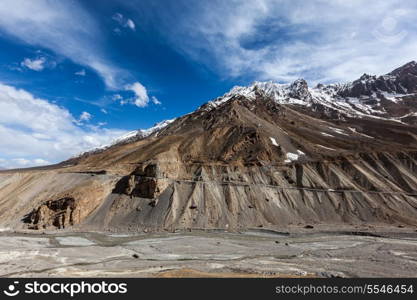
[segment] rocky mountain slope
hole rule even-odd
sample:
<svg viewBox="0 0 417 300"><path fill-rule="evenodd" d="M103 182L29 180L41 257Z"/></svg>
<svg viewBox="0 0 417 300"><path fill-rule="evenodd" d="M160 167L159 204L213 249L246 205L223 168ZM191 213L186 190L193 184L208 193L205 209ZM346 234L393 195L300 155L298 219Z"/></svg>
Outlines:
<svg viewBox="0 0 417 300"><path fill-rule="evenodd" d="M236 87L221 97L207 103L192 113L161 124L147 134L133 133L109 146L89 152L49 168L0 172L0 226L18 229L53 229L74 228L86 230L151 230L197 228L226 228L232 230L251 227L277 228L291 224L375 224L417 226L417 63L411 62L387 74L379 77L366 75L355 81L345 84L319 85L311 89L302 78L290 84L278 84L270 82L257 82L247 87Z"/></svg>

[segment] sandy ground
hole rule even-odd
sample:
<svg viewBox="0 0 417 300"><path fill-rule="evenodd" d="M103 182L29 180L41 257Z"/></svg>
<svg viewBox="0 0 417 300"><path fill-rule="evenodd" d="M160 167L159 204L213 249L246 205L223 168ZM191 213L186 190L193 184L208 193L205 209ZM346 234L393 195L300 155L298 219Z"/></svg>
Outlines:
<svg viewBox="0 0 417 300"><path fill-rule="evenodd" d="M242 233L229 233L221 231L206 232L158 233L129 235L125 234L81 233L40 234L0 232L0 276L5 277L334 277L417 277L417 231L408 229L396 229L377 233L356 232L304 231L289 233L282 233L263 230L255 230Z"/></svg>

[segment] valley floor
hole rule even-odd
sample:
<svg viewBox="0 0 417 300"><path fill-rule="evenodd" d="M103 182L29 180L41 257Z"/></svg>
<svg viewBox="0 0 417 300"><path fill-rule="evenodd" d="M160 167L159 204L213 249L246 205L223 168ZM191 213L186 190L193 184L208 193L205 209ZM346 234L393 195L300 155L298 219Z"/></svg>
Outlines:
<svg viewBox="0 0 417 300"><path fill-rule="evenodd" d="M175 233L154 233L130 235L124 234L94 233L65 233L43 234L0 232L0 277L7 277L331 277L335 276L348 277L417 277L417 233L414 228L381 228L371 231L330 231L313 228L308 230L296 230L290 233L264 230L251 230L241 233L229 233L221 231L198 231Z"/></svg>

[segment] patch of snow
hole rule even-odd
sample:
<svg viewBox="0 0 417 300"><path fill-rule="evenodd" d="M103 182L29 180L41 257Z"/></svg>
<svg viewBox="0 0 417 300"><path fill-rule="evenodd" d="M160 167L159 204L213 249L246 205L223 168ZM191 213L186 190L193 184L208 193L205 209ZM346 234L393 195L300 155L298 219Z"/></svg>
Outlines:
<svg viewBox="0 0 417 300"><path fill-rule="evenodd" d="M121 143L125 143L130 141L133 140L147 137L156 132L156 136L157 135L159 131L167 126L176 120L176 118L172 119L163 121L155 124L153 127L146 129L135 130L127 133L122 136L115 139L110 143L99 146L93 149L79 154L72 157L74 158L90 152L96 152L94 151L104 150L110 147Z"/></svg>
<svg viewBox="0 0 417 300"><path fill-rule="evenodd" d="M401 94L395 93L381 92L385 99L389 100L395 103L397 103L402 100L403 97L409 96L413 96L416 94Z"/></svg>
<svg viewBox="0 0 417 300"><path fill-rule="evenodd" d="M295 153L287 152L289 153L286 153L287 160L291 161L295 161L299 159L299 155Z"/></svg>
<svg viewBox="0 0 417 300"><path fill-rule="evenodd" d="M174 122L176 118L169 120L165 120L161 122L157 123L152 127L147 129L142 129L130 132L121 137L117 138L111 143L112 144L101 146L105 148L127 141L132 138L136 137L145 138L169 125L170 123Z"/></svg>
<svg viewBox="0 0 417 300"><path fill-rule="evenodd" d="M344 130L338 128L330 127L328 128L335 132L339 134L345 135L349 135L345 133Z"/></svg>
<svg viewBox="0 0 417 300"><path fill-rule="evenodd" d="M372 136L367 135L363 133L358 133L361 135L365 137L371 138L374 139L374 137Z"/></svg>
<svg viewBox="0 0 417 300"><path fill-rule="evenodd" d="M231 99L236 96L243 96L250 100L255 100L257 92L262 94L275 100L277 103L284 104L311 105L308 93L307 95L301 94L299 89L301 88L297 81L291 84L282 84L271 82L256 82L249 86L235 86L228 92L222 96L212 101L208 101L208 105L204 110L209 111L214 108L215 108ZM305 98L301 99L292 97L295 93L299 93Z"/></svg>
<svg viewBox="0 0 417 300"><path fill-rule="evenodd" d="M139 130L135 130L130 132L129 132L124 135L121 136L113 140L110 145L111 145L117 144L126 140L128 140L134 137L138 134ZM103 145L98 148L105 148L109 146L109 145Z"/></svg>
<svg viewBox="0 0 417 300"><path fill-rule="evenodd" d="M385 97L384 98L395 103L396 103L401 99L396 98L400 95L384 92L381 94Z"/></svg>
<svg viewBox="0 0 417 300"><path fill-rule="evenodd" d="M333 135L323 132L320 133L325 136L334 137Z"/></svg>
<svg viewBox="0 0 417 300"><path fill-rule="evenodd" d="M320 147L321 147L321 148L329 150L336 151L336 149L331 148L318 144L316 145Z"/></svg>
<svg viewBox="0 0 417 300"><path fill-rule="evenodd" d="M305 84L303 80L298 80L290 84L282 84L271 82L255 82L249 86L236 86L222 96L210 101L199 110L204 111L209 111L237 96L242 96L251 101L255 99L258 94L271 98L281 105L300 105L310 107L314 104L318 104L323 106L327 109L338 112L341 118L347 117L356 118L360 118L367 117L377 119L401 122L396 118L389 118L380 103L381 95L390 101L397 102L403 97L412 94L395 94L378 91L378 95L374 90L370 96L350 97L344 97L340 96L341 92L353 89L354 83L319 85L313 88L306 88ZM377 77L368 75L359 80L367 84L374 81ZM377 101L373 104L366 104L367 100ZM385 75L389 79L391 75ZM337 133L344 134L342 132Z"/></svg>
<svg viewBox="0 0 417 300"><path fill-rule="evenodd" d="M164 128L176 120L176 118L172 118L174 119L166 120L165 120L156 124L152 127L148 129L140 130L139 130L143 137L146 137L150 135L155 132L157 132L162 129Z"/></svg>
<svg viewBox="0 0 417 300"><path fill-rule="evenodd" d="M275 146L279 146L279 144L277 143L275 138L271 137L270 138L270 139L273 145Z"/></svg>
<svg viewBox="0 0 417 300"><path fill-rule="evenodd" d="M297 153L287 152L286 155L286 160L284 160L284 163L290 163L294 161L297 161L300 157L305 155L305 153L300 150L297 150Z"/></svg>
<svg viewBox="0 0 417 300"><path fill-rule="evenodd" d="M407 117L412 117L417 116L417 112L411 112L413 113L409 113L404 115L398 118L401 119Z"/></svg>

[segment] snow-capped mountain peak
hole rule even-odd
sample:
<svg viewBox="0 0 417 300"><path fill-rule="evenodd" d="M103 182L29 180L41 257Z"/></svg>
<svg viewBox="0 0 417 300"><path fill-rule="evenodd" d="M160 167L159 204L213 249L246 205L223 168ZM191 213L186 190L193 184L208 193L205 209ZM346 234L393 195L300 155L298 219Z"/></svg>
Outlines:
<svg viewBox="0 0 417 300"><path fill-rule="evenodd" d="M237 96L242 96L250 100L256 99L257 95L262 95L274 99L277 103L284 104L288 104L309 105L311 101L311 95L307 83L304 79L299 79L290 84L275 83L271 81L264 82L256 81L249 86L235 86L228 92L222 96L202 106L201 108L208 111Z"/></svg>
<svg viewBox="0 0 417 300"><path fill-rule="evenodd" d="M314 106L313 110L342 117L365 117L380 118L400 122L404 116L410 116L414 111L413 105L408 104L410 97L417 98L417 63L413 61L387 74L379 76L364 74L357 80L342 84L320 84L313 88L309 88L307 82L303 79L299 79L291 83L283 84L270 81L262 82L257 81L248 86L236 86L224 95L213 100L200 107L200 111L208 112L236 97L243 97L250 101L254 100L258 97L269 98L282 105L291 105L309 107Z"/></svg>
<svg viewBox="0 0 417 300"><path fill-rule="evenodd" d="M348 118L374 118L398 122L405 122L417 125L417 110L414 103L417 99L417 63L413 61L387 74L379 76L364 74L358 79L348 83L340 84L319 84L311 89L304 79L298 79L291 83L286 84L269 81L264 82L256 81L248 86L236 86L222 96L206 103L199 108L197 112L208 113L229 101L238 97L254 102L257 98L270 99L281 105L287 105L308 108L311 112L320 114L324 117L341 119ZM132 131L116 139L109 144L98 147L91 151L103 150L115 145L132 142L153 135L157 136L160 131L176 119L159 122L150 128Z"/></svg>

